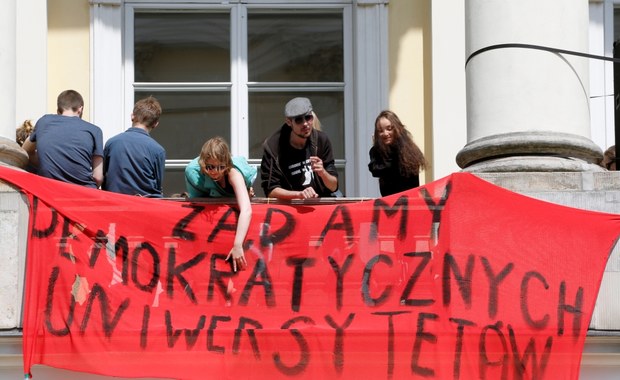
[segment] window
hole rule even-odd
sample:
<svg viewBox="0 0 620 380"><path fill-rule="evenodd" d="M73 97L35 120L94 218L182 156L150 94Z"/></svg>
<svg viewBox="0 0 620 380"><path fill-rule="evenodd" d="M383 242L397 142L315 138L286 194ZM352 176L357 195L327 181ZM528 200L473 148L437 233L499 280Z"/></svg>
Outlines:
<svg viewBox="0 0 620 380"><path fill-rule="evenodd" d="M340 176L340 188L345 192L347 152L344 145L347 121L347 98L352 98L351 85L347 86L348 73L346 52L350 51L350 33L345 25L350 10L345 6L287 5L253 6L246 4L201 6L189 5L177 6L137 5L126 9L128 35L127 66L125 74L126 83L131 84L131 95L127 97L126 108L136 100L149 95L157 97L162 104L163 112L159 127L151 135L166 149L167 157L164 191L166 196L184 191L183 171L186 164L199 154L202 143L214 136L222 136L228 141L234 154L248 157L252 164L259 165L262 154L262 142L284 123L283 107L291 97L304 96L310 98L324 130L331 139ZM254 185L258 197L263 195L258 178Z"/></svg>
<svg viewBox="0 0 620 380"><path fill-rule="evenodd" d="M591 139L604 150L609 146L614 144L614 112L615 108L614 101L614 63L605 61L592 59L588 62L590 66L590 91ZM617 17L614 8L620 5L620 0L615 0L602 2L590 0L589 7L590 28L589 53L596 55L612 57L614 53L614 43L618 35L615 26Z"/></svg>
<svg viewBox="0 0 620 380"><path fill-rule="evenodd" d="M618 64L614 64L613 67L614 94L614 98L613 102L614 106L614 140L607 143L607 145L603 147L603 151L615 144L619 139L618 133L620 130L620 68ZM620 7L616 6L613 13L614 27L613 50L613 57L617 59L620 58ZM615 165L613 170L616 170Z"/></svg>

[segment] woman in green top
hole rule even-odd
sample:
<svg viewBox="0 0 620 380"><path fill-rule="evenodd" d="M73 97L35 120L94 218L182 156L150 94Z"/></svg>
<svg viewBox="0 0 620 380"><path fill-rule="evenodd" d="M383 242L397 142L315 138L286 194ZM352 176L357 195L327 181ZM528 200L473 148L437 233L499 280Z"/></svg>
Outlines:
<svg viewBox="0 0 620 380"><path fill-rule="evenodd" d="M257 172L256 168L251 166L241 157L232 158L228 145L222 137L215 137L208 140L203 146L199 157L193 160L185 169L186 188L190 197L235 197L239 208L239 214L233 247L225 260L232 260L233 271L243 270L248 266L244 256L243 243L250 225L252 213L249 194L253 193L251 186Z"/></svg>

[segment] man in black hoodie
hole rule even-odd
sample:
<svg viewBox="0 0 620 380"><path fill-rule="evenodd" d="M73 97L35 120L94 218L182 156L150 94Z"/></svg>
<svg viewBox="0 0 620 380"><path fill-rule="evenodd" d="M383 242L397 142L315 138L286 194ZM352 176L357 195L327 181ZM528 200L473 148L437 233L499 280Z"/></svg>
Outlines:
<svg viewBox="0 0 620 380"><path fill-rule="evenodd" d="M328 197L338 190L338 177L333 156L331 142L325 133L313 128L314 117L310 99L297 97L291 100L285 105L285 124L263 143L263 154L261 166L261 184L266 196L271 198L288 199L303 199L319 197Z"/></svg>

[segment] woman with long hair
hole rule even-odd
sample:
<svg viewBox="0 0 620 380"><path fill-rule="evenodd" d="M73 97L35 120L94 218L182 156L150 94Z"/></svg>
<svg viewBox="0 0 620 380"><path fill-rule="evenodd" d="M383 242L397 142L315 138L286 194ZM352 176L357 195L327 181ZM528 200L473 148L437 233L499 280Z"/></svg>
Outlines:
<svg viewBox="0 0 620 380"><path fill-rule="evenodd" d="M427 167L427 163L422 152L413 140L412 136L394 112L385 109L376 117L373 139L373 145L370 150L370 162L368 166L373 176L379 178L380 190L382 197L414 188L419 186L419 172Z"/></svg>

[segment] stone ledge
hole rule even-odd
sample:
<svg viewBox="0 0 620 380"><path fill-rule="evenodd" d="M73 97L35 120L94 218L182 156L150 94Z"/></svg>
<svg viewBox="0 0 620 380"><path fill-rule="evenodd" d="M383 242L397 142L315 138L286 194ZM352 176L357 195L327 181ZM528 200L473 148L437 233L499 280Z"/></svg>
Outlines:
<svg viewBox="0 0 620 380"><path fill-rule="evenodd" d="M620 171L603 171L599 172L517 172L495 173L471 173L482 179L515 192L550 192L583 191L620 191Z"/></svg>

